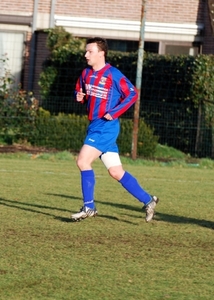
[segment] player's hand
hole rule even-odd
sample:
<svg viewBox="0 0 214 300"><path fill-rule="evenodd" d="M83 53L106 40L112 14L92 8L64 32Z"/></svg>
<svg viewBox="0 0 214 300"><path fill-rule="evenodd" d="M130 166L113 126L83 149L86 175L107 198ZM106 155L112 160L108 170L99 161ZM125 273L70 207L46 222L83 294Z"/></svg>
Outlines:
<svg viewBox="0 0 214 300"><path fill-rule="evenodd" d="M110 121L113 120L112 116L108 113L104 115L104 118Z"/></svg>
<svg viewBox="0 0 214 300"><path fill-rule="evenodd" d="M85 95L85 92L84 94L81 87L79 92L77 92L76 96L76 100L79 102L81 102L83 99Z"/></svg>

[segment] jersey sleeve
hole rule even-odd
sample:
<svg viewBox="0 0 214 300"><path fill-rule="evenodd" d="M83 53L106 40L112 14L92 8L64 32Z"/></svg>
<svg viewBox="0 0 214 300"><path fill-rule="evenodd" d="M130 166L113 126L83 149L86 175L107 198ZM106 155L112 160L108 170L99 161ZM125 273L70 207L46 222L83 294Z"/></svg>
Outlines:
<svg viewBox="0 0 214 300"><path fill-rule="evenodd" d="M81 74L76 83L74 94L76 102L77 101L76 98L77 93L79 92L82 87L83 94L84 92L85 94L85 84L83 79L85 75L85 70L83 70L82 74ZM85 102L85 98L80 102L78 103L83 103Z"/></svg>
<svg viewBox="0 0 214 300"><path fill-rule="evenodd" d="M123 114L137 101L138 97L138 93L136 88L130 81L130 80L119 71L117 71L113 76L113 89L114 89L118 92L119 92L120 97L119 102L116 106L109 111L109 112L113 119L115 119L119 117Z"/></svg>

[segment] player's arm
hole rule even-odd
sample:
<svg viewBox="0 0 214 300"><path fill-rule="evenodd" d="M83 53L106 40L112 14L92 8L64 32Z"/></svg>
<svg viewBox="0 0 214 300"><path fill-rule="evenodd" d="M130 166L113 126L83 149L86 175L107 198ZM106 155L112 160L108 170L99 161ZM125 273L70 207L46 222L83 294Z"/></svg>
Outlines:
<svg viewBox="0 0 214 300"><path fill-rule="evenodd" d="M81 87L80 89L76 94L76 98L77 102L83 102L84 100L85 92L84 94Z"/></svg>
<svg viewBox="0 0 214 300"><path fill-rule="evenodd" d="M113 119L120 117L123 114L136 102L138 98L138 94L137 90L133 84L124 76L122 76L118 80L114 82L115 84L116 89L119 90L120 95L121 95L119 103L110 111L109 112Z"/></svg>
<svg viewBox="0 0 214 300"><path fill-rule="evenodd" d="M82 75L78 78L75 89L75 98L77 102L85 103L84 102L85 98L84 98L86 94L83 92L84 84L83 82Z"/></svg>

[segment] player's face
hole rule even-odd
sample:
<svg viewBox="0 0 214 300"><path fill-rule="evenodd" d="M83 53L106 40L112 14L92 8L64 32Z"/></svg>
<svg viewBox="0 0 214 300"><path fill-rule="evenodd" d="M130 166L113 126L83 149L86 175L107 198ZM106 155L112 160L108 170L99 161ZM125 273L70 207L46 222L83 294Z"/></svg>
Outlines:
<svg viewBox="0 0 214 300"><path fill-rule="evenodd" d="M100 62L103 61L104 57L104 51L100 51L96 43L86 44L86 50L85 57L88 65L95 67L97 64L98 66Z"/></svg>

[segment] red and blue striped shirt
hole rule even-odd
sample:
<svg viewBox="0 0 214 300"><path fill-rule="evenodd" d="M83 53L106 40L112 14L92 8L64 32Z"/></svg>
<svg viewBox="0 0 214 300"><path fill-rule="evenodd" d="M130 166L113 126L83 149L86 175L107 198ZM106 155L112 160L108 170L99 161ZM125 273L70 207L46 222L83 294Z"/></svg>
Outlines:
<svg viewBox="0 0 214 300"><path fill-rule="evenodd" d="M88 118L90 121L102 118L108 112L114 120L127 111L137 100L138 96L137 90L131 82L116 68L112 66L108 63L107 63L101 70L95 71L90 67L84 69L76 84L75 93L77 93L82 88L83 92L86 94L82 102L87 102L87 106Z"/></svg>

